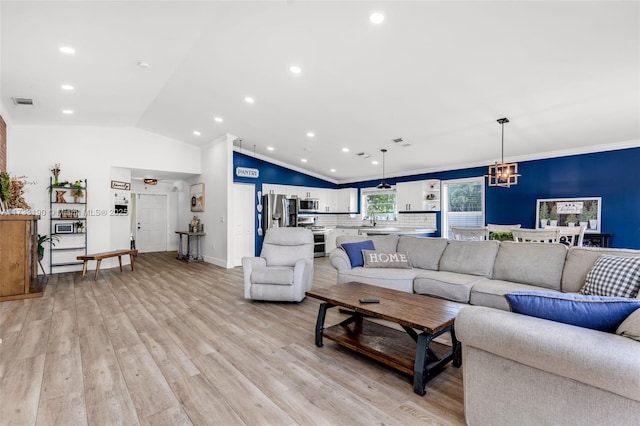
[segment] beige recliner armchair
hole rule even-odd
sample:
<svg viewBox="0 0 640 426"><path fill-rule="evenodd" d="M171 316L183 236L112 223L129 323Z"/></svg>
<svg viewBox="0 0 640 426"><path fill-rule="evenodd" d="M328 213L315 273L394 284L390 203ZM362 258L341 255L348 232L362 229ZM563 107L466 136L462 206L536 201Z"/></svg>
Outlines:
<svg viewBox="0 0 640 426"><path fill-rule="evenodd" d="M244 275L244 296L247 299L271 301L290 301L301 302L305 296L305 292L311 288L313 279L313 261L314 241L312 232L308 229L288 227L289 228L272 228L267 231L264 239L260 257L246 257L242 259L242 263Z"/></svg>

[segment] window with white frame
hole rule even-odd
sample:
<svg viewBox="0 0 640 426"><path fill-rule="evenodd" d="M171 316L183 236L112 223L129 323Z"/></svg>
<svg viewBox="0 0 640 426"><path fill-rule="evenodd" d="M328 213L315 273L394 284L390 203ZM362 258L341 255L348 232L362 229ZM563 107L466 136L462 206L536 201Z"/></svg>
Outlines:
<svg viewBox="0 0 640 426"><path fill-rule="evenodd" d="M369 189L362 189L361 192L362 199L361 201L363 220L372 220L376 222L383 221L391 221L396 220L397 213L396 202L396 194L395 189L382 190L380 189L371 188Z"/></svg>
<svg viewBox="0 0 640 426"><path fill-rule="evenodd" d="M471 178L442 181L442 236L447 238L454 239L450 227L483 227L485 222L484 177L477 178Z"/></svg>

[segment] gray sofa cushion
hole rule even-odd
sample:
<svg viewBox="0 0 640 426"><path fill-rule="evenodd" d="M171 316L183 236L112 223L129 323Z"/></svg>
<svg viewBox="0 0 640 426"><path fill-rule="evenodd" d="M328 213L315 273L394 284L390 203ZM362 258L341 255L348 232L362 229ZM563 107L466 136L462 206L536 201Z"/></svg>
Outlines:
<svg viewBox="0 0 640 426"><path fill-rule="evenodd" d="M440 238L431 238L407 236L400 236L398 243L398 251L407 251L409 255L409 259L412 266L418 268L437 271L439 267L439 263L442 255L448 244L448 240Z"/></svg>
<svg viewBox="0 0 640 426"><path fill-rule="evenodd" d="M399 269L391 268L387 269L357 267L352 269L344 270L338 272L337 283L341 284L352 281L364 283L411 293L413 292L413 282L416 275L422 271L418 269Z"/></svg>
<svg viewBox="0 0 640 426"><path fill-rule="evenodd" d="M482 276L491 278L496 255L500 246L500 242L496 241L449 241L449 242L440 260L439 270L453 272Z"/></svg>
<svg viewBox="0 0 640 426"><path fill-rule="evenodd" d="M493 272L494 279L538 286L560 291L561 287L561 279L567 251L567 247L563 244L506 242L502 242L495 261Z"/></svg>
<svg viewBox="0 0 640 426"><path fill-rule="evenodd" d="M593 266L600 255L605 254L619 256L635 256L640 257L640 250L613 249L599 248L571 247L567 256L562 277L562 292L578 292L584 285L586 281L586 276Z"/></svg>
<svg viewBox="0 0 640 426"><path fill-rule="evenodd" d="M493 279L494 280L484 280L475 284L471 290L470 299L470 303L474 305L479 305L509 311L510 309L504 294L514 291L541 291L540 287L536 286L528 285ZM536 244L548 244L546 243L533 243ZM547 291L555 291L553 290L544 290Z"/></svg>
<svg viewBox="0 0 640 426"><path fill-rule="evenodd" d="M336 242L337 246L341 247L343 243L362 242L360 241L371 240L374 242L375 250L379 251L390 252L397 252L398 235L383 235L361 236L354 236L344 235L337 237Z"/></svg>
<svg viewBox="0 0 640 426"><path fill-rule="evenodd" d="M481 280L486 280L486 278L473 275L454 273L456 272L436 271L428 271L426 270L419 273L414 280L414 292L420 294L438 297L453 301L464 303L468 303L472 287Z"/></svg>

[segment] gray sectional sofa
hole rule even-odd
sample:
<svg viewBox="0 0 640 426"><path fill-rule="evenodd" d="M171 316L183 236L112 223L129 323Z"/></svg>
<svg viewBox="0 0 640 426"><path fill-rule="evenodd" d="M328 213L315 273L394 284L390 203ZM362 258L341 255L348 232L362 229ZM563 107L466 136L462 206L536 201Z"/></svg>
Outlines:
<svg viewBox="0 0 640 426"><path fill-rule="evenodd" d="M568 247L562 244L550 244L489 241L464 241L406 236L386 235L382 236L342 236L337 239L338 247L330 253L330 263L337 271L337 284L356 281L393 289L444 298L449 300L505 310L510 310L504 295L512 291L525 290L538 290L576 293L584 285L587 273L601 254L615 254L621 256L640 256L640 251L635 250ZM355 242L373 240L376 250L388 252L406 251L412 267L408 269L351 267L350 259L341 247L343 243Z"/></svg>
<svg viewBox="0 0 640 426"><path fill-rule="evenodd" d="M331 252L329 261L338 272L338 284L350 281L357 281L405 291L435 296L471 304L461 310L456 320L457 337L462 342L465 414L468 425L636 425L640 416L640 342L623 336L509 312L505 294L517 290L536 290L575 293L584 285L587 274L601 254L640 257L639 250L583 248L552 244L481 241L452 241L444 239L401 236L376 236L372 237L339 237L336 244L372 239L377 250L392 252L407 250L412 269L351 267L349 258L340 247Z"/></svg>

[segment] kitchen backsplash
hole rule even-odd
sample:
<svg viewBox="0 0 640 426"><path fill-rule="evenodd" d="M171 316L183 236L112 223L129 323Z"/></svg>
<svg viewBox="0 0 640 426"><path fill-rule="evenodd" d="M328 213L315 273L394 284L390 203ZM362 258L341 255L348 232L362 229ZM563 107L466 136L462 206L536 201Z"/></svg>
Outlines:
<svg viewBox="0 0 640 426"><path fill-rule="evenodd" d="M420 229L424 228L437 229L436 213L426 213L422 214L418 213L405 214L399 213L397 221L385 222L379 222L377 226L383 226L383 224L387 224L387 226L413 228ZM322 214L324 215L319 215L316 224L318 226L354 226L361 225L368 222L361 219L359 215L353 215L356 217L346 214L340 214L332 215Z"/></svg>

